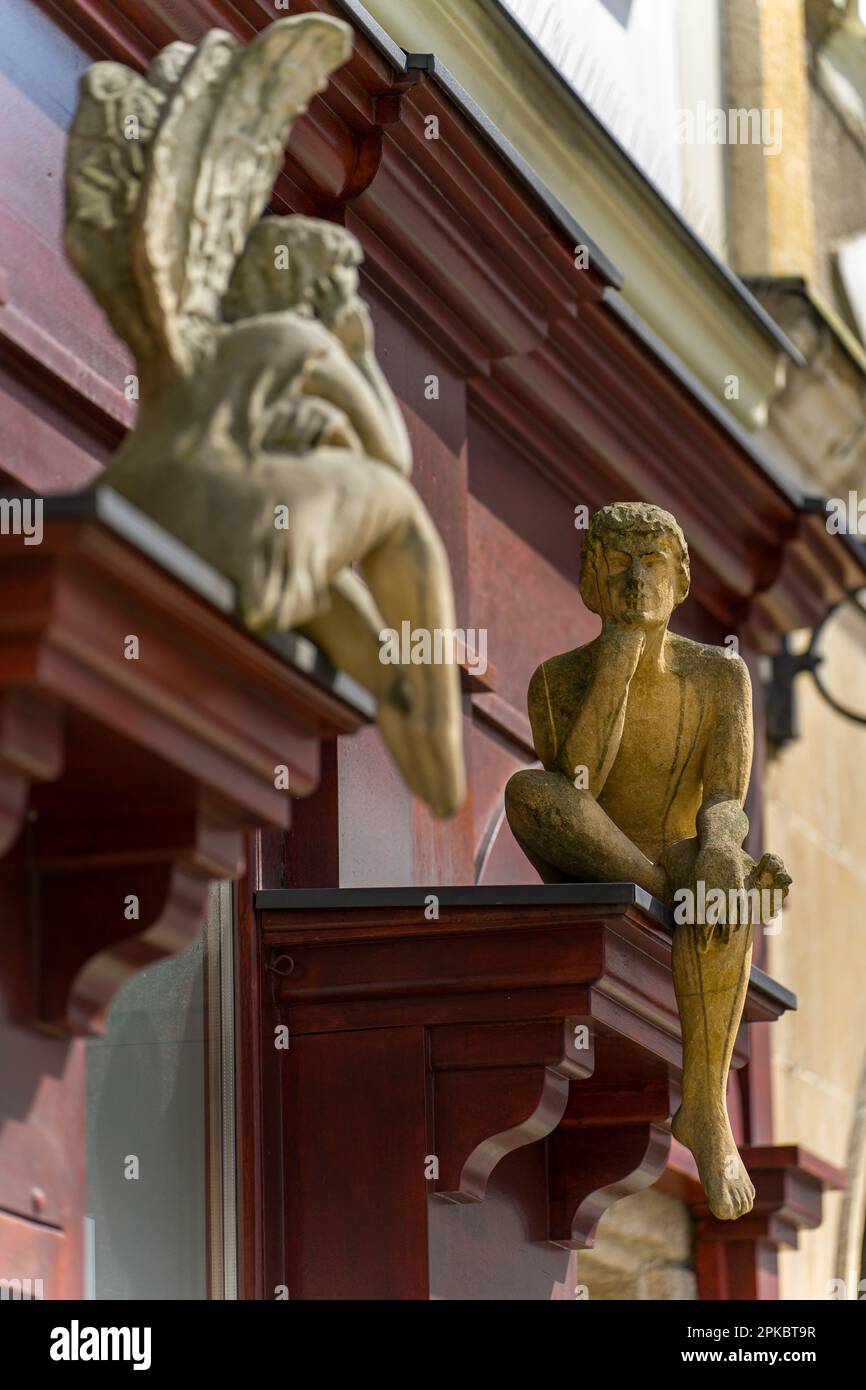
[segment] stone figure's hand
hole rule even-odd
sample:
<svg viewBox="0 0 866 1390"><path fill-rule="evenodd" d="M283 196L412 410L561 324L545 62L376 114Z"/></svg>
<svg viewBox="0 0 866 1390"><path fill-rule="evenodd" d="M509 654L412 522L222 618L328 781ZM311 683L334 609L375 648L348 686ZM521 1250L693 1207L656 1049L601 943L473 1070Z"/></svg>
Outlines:
<svg viewBox="0 0 866 1390"><path fill-rule="evenodd" d="M628 680L632 676L645 649L647 637L645 629L641 627L629 627L610 620L605 620L598 641L601 652L601 670L607 665L611 670L626 671Z"/></svg>
<svg viewBox="0 0 866 1390"><path fill-rule="evenodd" d="M371 315L365 302L354 296L349 302L341 304L334 316L330 326L350 356L357 360L373 353L374 338Z"/></svg>
<svg viewBox="0 0 866 1390"><path fill-rule="evenodd" d="M340 285L333 275L321 274L312 282L312 292L313 306L316 317L332 331L334 331L336 319L344 307L346 300Z"/></svg>
<svg viewBox="0 0 866 1390"><path fill-rule="evenodd" d="M695 887L703 881L706 900L713 890L721 890L725 895L724 921L717 924L696 923L698 950L705 951L717 930L722 944L729 942L732 926L735 930L743 923L730 923L728 910L731 900L731 890L738 892L744 888L744 859L742 851L734 845L711 845L704 846L699 852L695 864Z"/></svg>

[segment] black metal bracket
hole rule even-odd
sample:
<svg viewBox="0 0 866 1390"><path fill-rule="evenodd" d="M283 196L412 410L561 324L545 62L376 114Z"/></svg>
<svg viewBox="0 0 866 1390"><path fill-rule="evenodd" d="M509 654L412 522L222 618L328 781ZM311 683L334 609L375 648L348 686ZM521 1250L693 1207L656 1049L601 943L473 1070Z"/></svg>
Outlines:
<svg viewBox="0 0 866 1390"><path fill-rule="evenodd" d="M772 742L783 746L800 737L800 731L794 681L799 674L806 672L811 675L817 689L827 704L843 717L858 724L866 725L866 714L860 714L843 705L828 691L818 669L825 659L816 649L821 633L832 615L846 603L853 602L865 618L866 609L858 596L864 591L857 589L849 592L844 599L830 606L811 634L809 645L804 652L796 654L791 651L788 636L782 635L781 649L772 659L771 673L767 688L766 713L767 736Z"/></svg>

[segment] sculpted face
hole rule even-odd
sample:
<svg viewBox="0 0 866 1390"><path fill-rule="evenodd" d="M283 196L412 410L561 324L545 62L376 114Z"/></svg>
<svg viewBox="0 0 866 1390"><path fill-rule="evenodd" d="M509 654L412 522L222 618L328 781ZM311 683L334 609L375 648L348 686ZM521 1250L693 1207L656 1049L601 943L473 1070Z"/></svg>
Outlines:
<svg viewBox="0 0 866 1390"><path fill-rule="evenodd" d="M648 626L666 622L681 599L681 564L676 541L662 534L621 534L609 531L604 537L598 563L598 587L601 617L629 626Z"/></svg>

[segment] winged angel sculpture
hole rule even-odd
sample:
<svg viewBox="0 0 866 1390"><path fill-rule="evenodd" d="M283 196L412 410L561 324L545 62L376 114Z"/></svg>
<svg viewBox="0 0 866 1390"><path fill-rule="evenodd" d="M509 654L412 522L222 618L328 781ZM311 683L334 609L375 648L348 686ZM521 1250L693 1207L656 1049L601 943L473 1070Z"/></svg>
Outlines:
<svg viewBox="0 0 866 1390"><path fill-rule="evenodd" d="M399 667L381 663L379 633L407 621L428 632L453 628L453 598L447 556L431 519L410 483L411 451L401 413L376 361L369 312L358 294L359 243L340 225L298 216L263 216L293 123L351 52L352 30L343 22L309 13L274 23L244 49L220 29L209 32L196 46L174 42L156 56L145 77L117 63L99 62L85 72L67 154L66 253L136 357L140 399L137 424L101 479L135 503L236 583L243 621L258 630L301 630L379 698L379 726L410 787L440 815L453 814L464 798L458 671L452 663Z"/></svg>

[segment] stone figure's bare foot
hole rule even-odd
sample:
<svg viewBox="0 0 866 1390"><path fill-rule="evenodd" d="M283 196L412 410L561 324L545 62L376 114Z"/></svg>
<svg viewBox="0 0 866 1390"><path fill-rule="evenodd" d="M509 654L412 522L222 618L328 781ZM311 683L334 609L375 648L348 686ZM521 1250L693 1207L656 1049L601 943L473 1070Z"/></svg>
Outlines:
<svg viewBox="0 0 866 1390"><path fill-rule="evenodd" d="M712 1214L723 1220L735 1220L752 1210L755 1192L738 1152L724 1109L719 1109L711 1119L704 1108L694 1117L681 1106L673 1117L671 1128L675 1137L692 1152L697 1165L702 1185L707 1195Z"/></svg>

